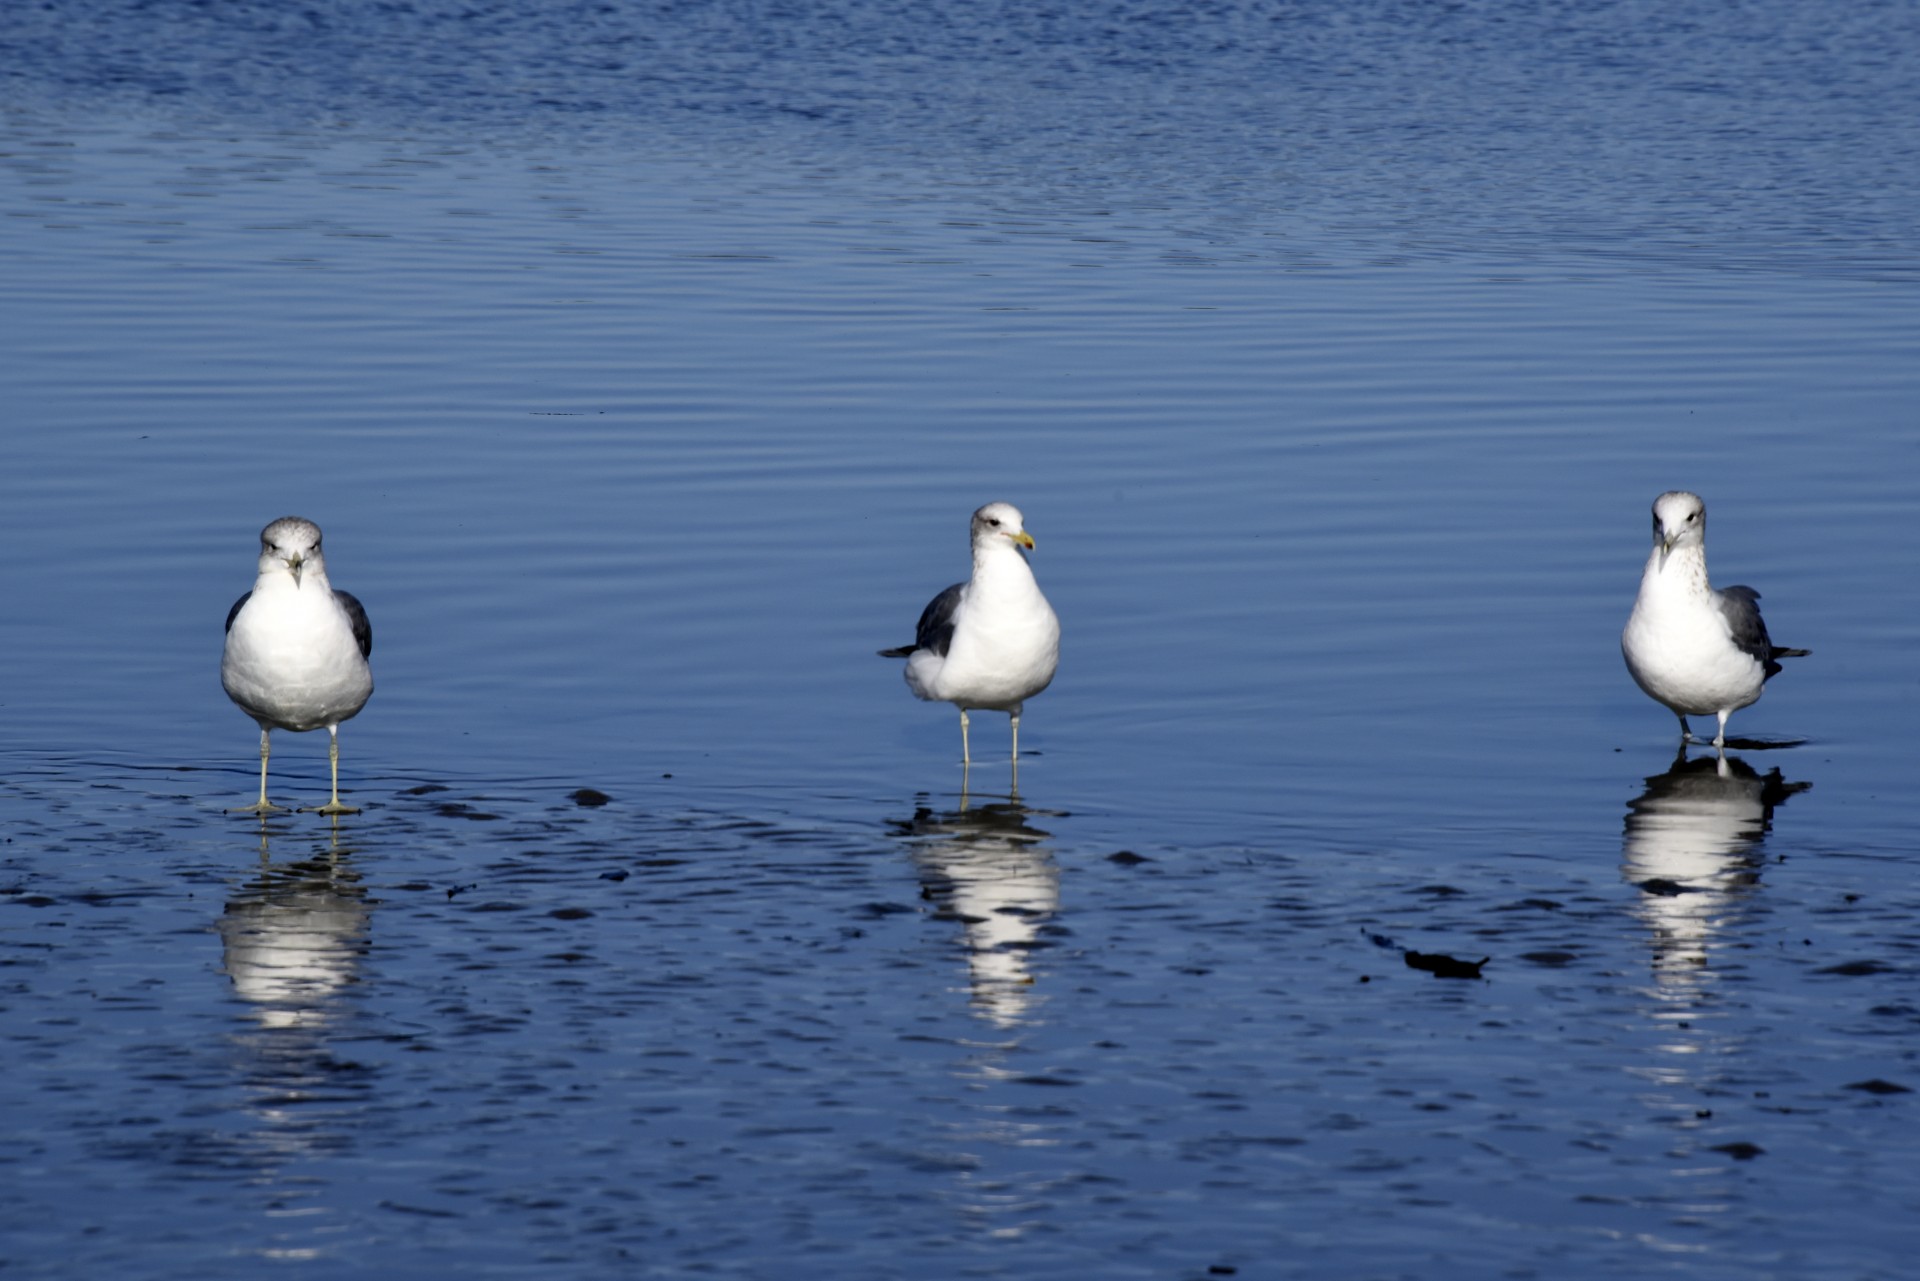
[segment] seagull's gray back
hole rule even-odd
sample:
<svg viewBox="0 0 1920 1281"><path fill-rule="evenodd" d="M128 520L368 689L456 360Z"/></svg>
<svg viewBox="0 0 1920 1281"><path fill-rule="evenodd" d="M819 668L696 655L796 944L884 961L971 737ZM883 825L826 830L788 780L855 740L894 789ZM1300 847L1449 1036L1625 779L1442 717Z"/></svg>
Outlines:
<svg viewBox="0 0 1920 1281"><path fill-rule="evenodd" d="M225 631L230 633L235 620L252 595L252 591L248 590L236 601L230 610L225 623Z"/></svg>
<svg viewBox="0 0 1920 1281"><path fill-rule="evenodd" d="M1728 623L1732 640L1737 647L1760 662L1765 670L1765 680L1782 671L1777 658L1805 656L1811 651L1778 647L1772 643L1759 608L1760 593L1748 586L1734 585L1716 592L1719 606Z"/></svg>
<svg viewBox="0 0 1920 1281"><path fill-rule="evenodd" d="M334 588L334 596L347 614L355 641L363 658L370 658L372 643L372 633L369 619L360 601L350 593Z"/></svg>
<svg viewBox="0 0 1920 1281"><path fill-rule="evenodd" d="M943 658L948 653L954 632L953 619L966 584L956 583L937 595L926 607L917 624L915 641L912 645L879 651L882 657L904 658L919 650L930 650Z"/></svg>

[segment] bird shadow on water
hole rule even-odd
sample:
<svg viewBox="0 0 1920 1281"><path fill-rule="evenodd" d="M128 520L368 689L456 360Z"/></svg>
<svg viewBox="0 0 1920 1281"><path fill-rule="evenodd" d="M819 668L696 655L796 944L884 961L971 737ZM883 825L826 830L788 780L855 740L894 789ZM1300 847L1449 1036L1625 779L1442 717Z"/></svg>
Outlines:
<svg viewBox="0 0 1920 1281"><path fill-rule="evenodd" d="M1724 751L1757 751L1784 750L1802 746L1812 741L1806 738L1793 738L1775 739L1740 737L1728 737L1724 744Z"/></svg>

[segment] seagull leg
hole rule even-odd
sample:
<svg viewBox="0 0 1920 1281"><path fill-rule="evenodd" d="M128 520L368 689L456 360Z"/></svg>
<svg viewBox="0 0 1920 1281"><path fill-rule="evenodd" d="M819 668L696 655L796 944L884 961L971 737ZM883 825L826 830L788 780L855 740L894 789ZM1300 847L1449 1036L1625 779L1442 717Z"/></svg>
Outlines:
<svg viewBox="0 0 1920 1281"><path fill-rule="evenodd" d="M1018 744L1020 717L1020 710L1017 708L1010 712L1012 744L1012 759L1016 772L1019 752Z"/></svg>
<svg viewBox="0 0 1920 1281"><path fill-rule="evenodd" d="M361 812L358 808L346 806L341 803L338 796L338 757L337 726L329 725L330 757L332 781L331 801L325 806L311 808L302 812L312 812L329 815L352 814Z"/></svg>
<svg viewBox="0 0 1920 1281"><path fill-rule="evenodd" d="M1697 741L1691 730L1685 715L1677 714L1682 732L1682 745Z"/></svg>
<svg viewBox="0 0 1920 1281"><path fill-rule="evenodd" d="M962 707L959 711L963 742L963 767L970 766L969 730L969 718L966 708Z"/></svg>
<svg viewBox="0 0 1920 1281"><path fill-rule="evenodd" d="M255 805L235 807L227 812L240 813L254 813L263 816L276 812L285 812L285 808L271 804L267 797L267 786L268 764L270 752L270 730L263 727L261 734L260 759L261 763L259 799Z"/></svg>
<svg viewBox="0 0 1920 1281"><path fill-rule="evenodd" d="M1724 709L1718 712L1718 732L1713 742L1713 746L1717 749L1723 749L1725 744L1725 728L1731 709Z"/></svg>

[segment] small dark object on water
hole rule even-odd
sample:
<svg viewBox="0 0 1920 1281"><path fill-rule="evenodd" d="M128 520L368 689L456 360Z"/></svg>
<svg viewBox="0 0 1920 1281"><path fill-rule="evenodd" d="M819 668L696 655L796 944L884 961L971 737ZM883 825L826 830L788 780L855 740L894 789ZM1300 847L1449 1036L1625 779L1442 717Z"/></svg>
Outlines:
<svg viewBox="0 0 1920 1281"><path fill-rule="evenodd" d="M478 883L471 883L463 885L458 885L449 887L446 893L449 900L453 899L457 895L465 891L476 887Z"/></svg>
<svg viewBox="0 0 1920 1281"><path fill-rule="evenodd" d="M560 920L578 920L590 918L595 914L589 909L577 907L558 908L549 912L550 917Z"/></svg>
<svg viewBox="0 0 1920 1281"><path fill-rule="evenodd" d="M1639 889L1647 893L1662 896L1675 896L1690 892L1690 888L1672 880L1664 878L1652 878L1637 884Z"/></svg>
<svg viewBox="0 0 1920 1281"><path fill-rule="evenodd" d="M1893 967L1877 960L1868 959L1841 963L1818 970L1817 974L1854 977L1869 976L1892 972Z"/></svg>
<svg viewBox="0 0 1920 1281"><path fill-rule="evenodd" d="M1237 1275L1237 1268L1230 1265L1217 1264L1209 1266L1208 1271L1209 1275L1222 1276L1232 1276Z"/></svg>
<svg viewBox="0 0 1920 1281"><path fill-rule="evenodd" d="M622 882L628 878L628 873L623 870L613 870L600 873L598 878L616 882Z"/></svg>
<svg viewBox="0 0 1920 1281"><path fill-rule="evenodd" d="M1765 1149L1748 1142L1741 1141L1715 1146L1710 1150L1723 1153L1737 1160L1750 1160L1765 1153Z"/></svg>
<svg viewBox="0 0 1920 1281"><path fill-rule="evenodd" d="M1852 1083L1844 1088L1880 1095L1912 1093L1912 1088L1878 1078Z"/></svg>
<svg viewBox="0 0 1920 1281"><path fill-rule="evenodd" d="M611 798L608 794L591 788L581 788L570 794L570 798L580 807L599 807L608 804Z"/></svg>
<svg viewBox="0 0 1920 1281"><path fill-rule="evenodd" d="M1120 850L1108 856L1108 861L1125 866L1132 866L1147 862L1151 860L1130 850Z"/></svg>
<svg viewBox="0 0 1920 1281"><path fill-rule="evenodd" d="M1484 957L1477 961L1467 961L1443 954L1431 954L1410 950L1404 953L1405 964L1410 968L1427 971L1439 978L1478 979L1482 977L1481 970L1491 957Z"/></svg>

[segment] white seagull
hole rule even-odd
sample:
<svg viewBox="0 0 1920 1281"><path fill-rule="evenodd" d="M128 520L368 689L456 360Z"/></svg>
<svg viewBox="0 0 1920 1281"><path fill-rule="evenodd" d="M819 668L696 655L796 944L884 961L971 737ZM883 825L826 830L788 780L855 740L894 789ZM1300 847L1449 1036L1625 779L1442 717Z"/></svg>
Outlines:
<svg viewBox="0 0 1920 1281"><path fill-rule="evenodd" d="M1060 629L1057 617L1040 590L1022 549L1034 549L1034 539L1024 530L1022 512L1008 503L996 502L977 509L971 519L972 575L968 581L951 586L930 601L920 617L913 644L879 651L882 657L906 659L905 681L921 700L953 702L959 709L963 743L963 763L970 764L968 733L970 708L1010 713L1014 767L1018 765L1018 730L1024 701L1042 692L1052 680L1058 663Z"/></svg>
<svg viewBox="0 0 1920 1281"><path fill-rule="evenodd" d="M1716 590L1709 583L1704 546L1706 517L1704 500L1689 491L1671 491L1658 496L1652 507L1653 545L1631 615L1622 635L1622 649L1630 674L1643 691L1679 716L1684 742L1696 741L1687 722L1688 715L1717 715L1719 728L1712 745L1722 749L1729 714L1759 700L1766 680L1782 670L1777 658L1807 656L1808 650L1773 646L1758 608L1759 593L1746 585Z"/></svg>
<svg viewBox="0 0 1920 1281"><path fill-rule="evenodd" d="M261 778L259 802L232 811L264 814L283 810L266 799L271 730L277 728L300 732L326 727L330 736L333 799L313 812L334 815L360 812L339 802L337 726L361 711L374 689L368 660L373 642L366 611L353 595L330 586L321 549L321 531L313 522L297 517L284 517L262 530L258 574L254 588L235 603L227 618L221 677L226 694L261 726Z"/></svg>

